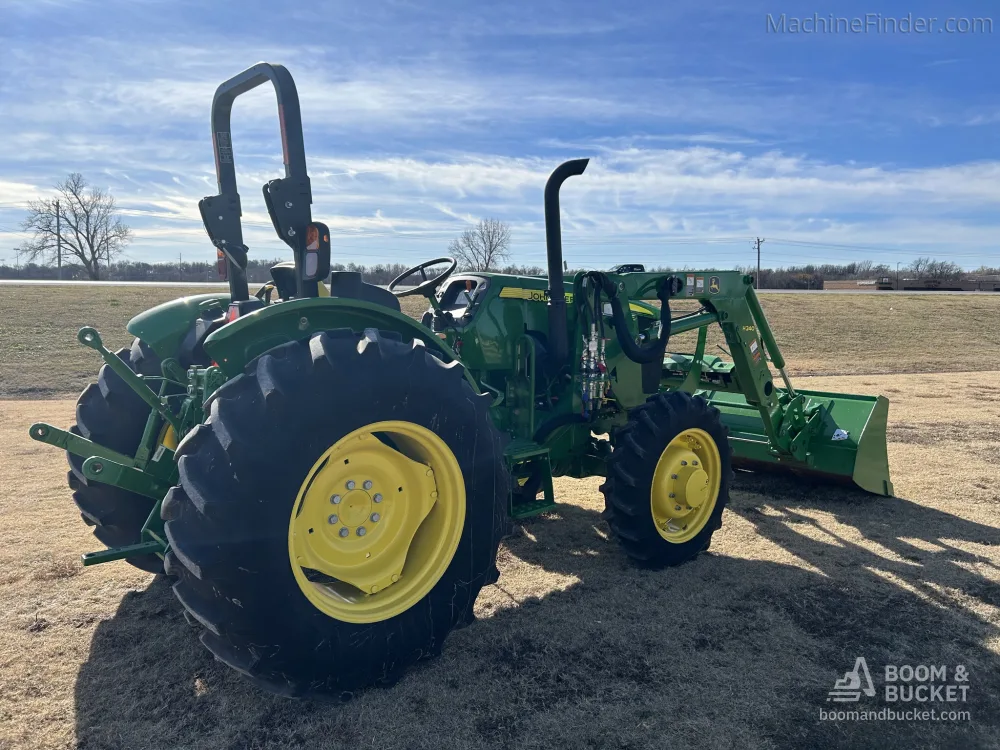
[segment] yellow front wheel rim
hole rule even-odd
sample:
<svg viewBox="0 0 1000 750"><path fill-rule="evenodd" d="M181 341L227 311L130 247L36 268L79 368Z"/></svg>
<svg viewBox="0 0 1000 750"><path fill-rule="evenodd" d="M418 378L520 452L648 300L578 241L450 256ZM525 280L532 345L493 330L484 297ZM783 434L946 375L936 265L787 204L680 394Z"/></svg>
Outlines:
<svg viewBox="0 0 1000 750"><path fill-rule="evenodd" d="M663 451L654 471L651 493L651 510L654 523L660 536L669 542L680 544L691 540L704 529L715 509L721 484L721 459L719 449L712 437L704 430L693 428L682 431L674 437Z"/></svg>
<svg viewBox="0 0 1000 750"><path fill-rule="evenodd" d="M313 605L330 617L347 622L364 623L382 621L406 611L426 596L447 570L459 544L465 520L466 502L464 479L456 457L444 441L430 430L409 421L387 421L370 424L341 438L318 459L301 484L289 523L288 542L291 566L300 590Z"/></svg>

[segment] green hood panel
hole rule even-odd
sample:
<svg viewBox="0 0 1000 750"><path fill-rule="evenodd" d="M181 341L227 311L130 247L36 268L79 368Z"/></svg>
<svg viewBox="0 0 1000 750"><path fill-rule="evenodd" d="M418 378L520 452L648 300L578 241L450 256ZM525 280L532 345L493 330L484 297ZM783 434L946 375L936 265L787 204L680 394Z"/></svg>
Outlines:
<svg viewBox="0 0 1000 750"><path fill-rule="evenodd" d="M214 301L225 309L231 299L229 293L210 293L184 297L169 301L145 311L131 319L127 325L127 331L148 344L161 359L175 357L182 341L193 323L199 316L202 310Z"/></svg>

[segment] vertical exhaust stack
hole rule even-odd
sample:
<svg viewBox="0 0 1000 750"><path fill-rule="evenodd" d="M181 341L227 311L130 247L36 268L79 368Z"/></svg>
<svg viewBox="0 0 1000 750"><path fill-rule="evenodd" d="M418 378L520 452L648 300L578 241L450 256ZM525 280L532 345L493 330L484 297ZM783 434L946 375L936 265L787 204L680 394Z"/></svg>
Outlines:
<svg viewBox="0 0 1000 750"><path fill-rule="evenodd" d="M544 195L544 205L549 288L548 315L548 332L551 354L556 370L565 364L568 357L568 327L564 284L559 195L561 186L569 177L583 174L589 162L587 158L567 161L557 167L551 174L546 184Z"/></svg>

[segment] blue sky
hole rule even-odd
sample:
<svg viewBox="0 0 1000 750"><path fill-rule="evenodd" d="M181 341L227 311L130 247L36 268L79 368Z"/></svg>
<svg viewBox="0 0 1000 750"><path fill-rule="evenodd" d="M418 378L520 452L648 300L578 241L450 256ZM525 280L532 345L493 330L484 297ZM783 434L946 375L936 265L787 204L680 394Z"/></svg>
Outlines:
<svg viewBox="0 0 1000 750"><path fill-rule="evenodd" d="M603 267L618 262L725 268L751 262L750 238L765 236L764 265L872 259L893 263L925 254L967 266L1000 265L1000 29L971 31L790 33L788 19L821 16L906 19L992 18L993 3L762 3L646 2L318 2L314 3L0 0L0 257L11 263L26 199L42 196L71 170L114 192L136 233L126 255L136 260L211 260L214 255L198 219L197 199L216 192L208 122L211 96L219 82L259 60L284 63L297 78L316 216L332 226L336 261L414 261L441 254L451 239L483 215L511 223L515 262L543 262L542 191L547 173L564 158L592 156L589 172L567 184L563 199L566 254L571 264ZM234 133L247 241L257 257L287 257L288 251L271 232L260 195L260 184L281 173L273 94L262 88L239 99L234 110ZM785 32L767 28L785 13Z"/></svg>

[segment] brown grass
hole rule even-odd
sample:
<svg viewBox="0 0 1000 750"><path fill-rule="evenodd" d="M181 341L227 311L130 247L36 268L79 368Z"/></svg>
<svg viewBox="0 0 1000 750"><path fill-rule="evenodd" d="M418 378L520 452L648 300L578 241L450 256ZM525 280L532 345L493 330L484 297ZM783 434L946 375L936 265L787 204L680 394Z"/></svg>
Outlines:
<svg viewBox="0 0 1000 750"><path fill-rule="evenodd" d="M792 372L802 374L834 374L966 371L985 370L997 367L993 354L1000 346L1000 327L989 322L1000 319L1000 296L862 295L791 295L761 293L763 306ZM177 287L70 287L5 285L0 290L0 398L45 398L77 394L93 379L100 362L99 356L76 343L75 333L83 324L97 327L110 350L131 344L124 324L138 312L182 294ZM421 297L409 297L401 300L404 312L418 319L427 306ZM672 350L689 351L694 348L695 333L678 336ZM708 352L718 354L722 336L716 329L709 338ZM687 306L680 302L678 312Z"/></svg>
<svg viewBox="0 0 1000 750"><path fill-rule="evenodd" d="M26 438L26 425L37 419L65 425L72 420L72 400L0 402L0 518L5 534L0 560L0 748L266 748L307 747L447 748L874 747L996 747L1000 729L1000 495L997 457L1000 392L995 373L801 378L803 388L885 393L891 397L889 457L898 497L889 499L753 476L741 476L710 554L677 569L649 573L629 565L600 518L599 480L558 480L559 512L525 523L501 549L499 584L485 588L477 606L479 622L452 635L441 657L410 673L394 688L365 692L345 705L280 699L262 693L211 659L183 618L166 582L116 562L66 577L35 574L96 545L68 498L61 455ZM881 691L881 664L965 664L969 673L971 722L818 722L832 684L863 654ZM865 699L869 708L886 706L882 699Z"/></svg>
<svg viewBox="0 0 1000 750"><path fill-rule="evenodd" d="M803 375L975 371L997 369L995 353L1000 348L1000 326L989 322L1000 320L1000 296L871 294L857 295L769 294L765 291L760 294L761 303L791 373ZM729 358L717 348L726 345L720 331L711 328L706 352ZM671 350L693 351L696 332L677 337L671 344ZM682 302L677 309L686 309Z"/></svg>
<svg viewBox="0 0 1000 750"><path fill-rule="evenodd" d="M93 379L101 363L99 355L79 345L76 339L76 330L85 325L95 326L101 333L104 343L111 350L130 345L133 337L124 329L128 320L141 311L186 294L183 288L158 286L72 287L32 285L3 285L0 289L0 398L44 398L77 394ZM418 318L427 305L423 298L409 297L401 300L404 311ZM214 291L212 287L198 287L189 293L198 294Z"/></svg>

